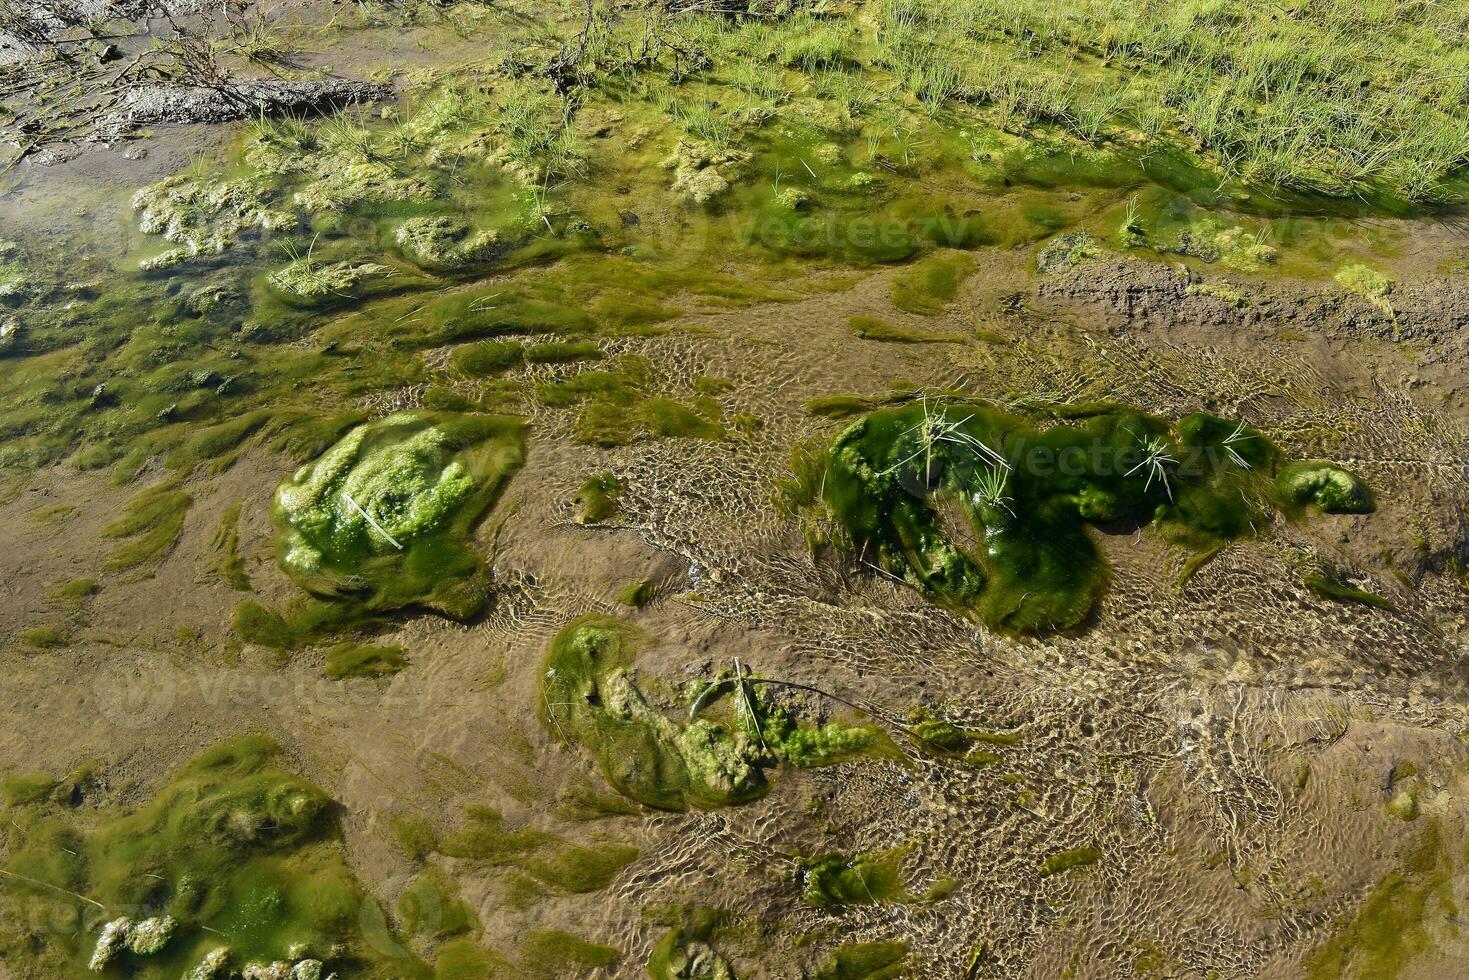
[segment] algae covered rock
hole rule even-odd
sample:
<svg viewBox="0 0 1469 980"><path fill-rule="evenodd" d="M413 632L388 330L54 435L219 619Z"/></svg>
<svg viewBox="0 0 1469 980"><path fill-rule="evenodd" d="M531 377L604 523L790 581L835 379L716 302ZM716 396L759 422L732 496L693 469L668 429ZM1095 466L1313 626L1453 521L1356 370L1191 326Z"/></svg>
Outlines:
<svg viewBox="0 0 1469 980"><path fill-rule="evenodd" d="M497 231L472 232L467 224L444 217L409 218L394 231L394 240L404 256L423 268L438 271L456 270L490 261L504 249L505 245Z"/></svg>
<svg viewBox="0 0 1469 980"><path fill-rule="evenodd" d="M325 307L362 298L378 290L399 274L393 268L374 262L354 262L316 263L307 257L293 261L267 278L268 286L277 297L290 305L308 308Z"/></svg>
<svg viewBox="0 0 1469 980"><path fill-rule="evenodd" d="M1278 493L1284 505L1297 507L1312 505L1328 514L1363 514L1372 512L1375 508L1373 496L1364 482L1348 470L1323 461L1304 461L1290 464L1281 471L1276 484Z"/></svg>
<svg viewBox="0 0 1469 980"><path fill-rule="evenodd" d="M731 185L731 179L750 158L748 152L731 149L718 149L702 142L680 141L663 165L674 172L672 190L701 205L710 203L728 191Z"/></svg>
<svg viewBox="0 0 1469 980"><path fill-rule="evenodd" d="M127 947L130 952L139 955L152 955L162 950L177 929L178 921L168 914L160 917L152 917L133 924L127 933Z"/></svg>
<svg viewBox="0 0 1469 980"><path fill-rule="evenodd" d="M205 955L200 962L191 969L185 976L185 980L213 980L225 974L230 955L229 949L225 947L217 947Z"/></svg>
<svg viewBox="0 0 1469 980"><path fill-rule="evenodd" d="M88 969L97 972L101 971L125 948L129 931L131 927L131 920L126 917L121 917L105 923L88 964Z"/></svg>
<svg viewBox="0 0 1469 980"><path fill-rule="evenodd" d="M374 612L418 603L456 618L467 618L482 609L488 591L482 561L469 545L470 533L521 460L521 422L505 416L420 412L404 412L356 428L313 463L303 466L277 491L273 516L278 529L278 553L282 566L305 590L324 597L352 598Z"/></svg>

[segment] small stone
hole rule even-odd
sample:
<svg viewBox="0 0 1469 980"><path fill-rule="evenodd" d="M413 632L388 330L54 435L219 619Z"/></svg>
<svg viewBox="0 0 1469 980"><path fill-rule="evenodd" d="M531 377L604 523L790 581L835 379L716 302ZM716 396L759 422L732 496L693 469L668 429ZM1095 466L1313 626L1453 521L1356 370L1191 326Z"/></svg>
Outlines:
<svg viewBox="0 0 1469 980"><path fill-rule="evenodd" d="M177 927L177 920L169 915L145 919L133 925L127 934L127 948L134 953L140 955L151 955L157 953L167 944Z"/></svg>
<svg viewBox="0 0 1469 980"><path fill-rule="evenodd" d="M106 966L126 944L131 923L128 917L120 917L104 925L88 965L90 971L101 972Z"/></svg>
<svg viewBox="0 0 1469 980"><path fill-rule="evenodd" d="M323 967L323 963L319 960L313 959L303 959L296 963L291 973L291 980L321 980Z"/></svg>
<svg viewBox="0 0 1469 980"><path fill-rule="evenodd" d="M186 975L185 980L214 980L222 974L226 967L231 952L225 947L219 947L206 954L203 960Z"/></svg>

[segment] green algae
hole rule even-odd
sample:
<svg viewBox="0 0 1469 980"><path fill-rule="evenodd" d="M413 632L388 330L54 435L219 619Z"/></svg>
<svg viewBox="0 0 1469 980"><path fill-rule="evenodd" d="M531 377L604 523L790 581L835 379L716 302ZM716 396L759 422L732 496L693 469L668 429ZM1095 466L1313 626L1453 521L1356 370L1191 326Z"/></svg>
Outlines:
<svg viewBox="0 0 1469 980"><path fill-rule="evenodd" d="M702 395L690 406L671 398L652 394L649 390L652 373L651 366L642 356L622 355L613 362L614 370L583 370L574 374L559 375L537 386L539 401L550 407L580 407L573 435L578 442L605 447L625 445L649 438L692 438L716 441L726 437L717 401Z"/></svg>
<svg viewBox="0 0 1469 980"><path fill-rule="evenodd" d="M620 512L620 508L617 499L620 492L620 485L615 475L610 473L592 475L578 489L572 501L575 518L578 523L584 525L601 524Z"/></svg>
<svg viewBox="0 0 1469 980"><path fill-rule="evenodd" d="M653 980L735 980L735 974L729 962L712 944L726 923L726 915L712 908L679 909L676 921L655 947L647 963L647 975Z"/></svg>
<svg viewBox="0 0 1469 980"><path fill-rule="evenodd" d="M1432 950L1438 930L1453 930L1458 911L1453 888L1454 864L1443 839L1442 827L1434 820L1412 846L1401 870L1388 873L1368 894L1353 916L1336 920L1336 934L1309 953L1304 963L1308 980L1370 980L1399 977L1417 959Z"/></svg>
<svg viewBox="0 0 1469 980"><path fill-rule="evenodd" d="M568 625L554 641L543 668L540 713L543 724L561 740L583 746L597 759L609 784L620 793L650 807L674 810L728 806L757 798L769 789L764 770L784 762L794 766L824 766L856 756L890 751L890 742L874 729L833 722L819 726L803 725L792 710L776 702L757 679L725 679L703 686L694 697L689 721L675 721L649 704L630 674L642 634L627 624L602 616L587 616ZM735 716L729 725L704 716L727 695L736 703Z"/></svg>
<svg viewBox="0 0 1469 980"><path fill-rule="evenodd" d="M1397 605L1383 596L1351 586L1341 569L1326 563L1303 577L1302 582L1312 593L1322 598L1338 602L1355 603L1393 612L1401 612Z"/></svg>
<svg viewBox="0 0 1469 980"><path fill-rule="evenodd" d="M1376 507L1370 490L1359 477L1345 469L1323 461L1300 461L1291 463L1282 469L1276 483L1278 494L1284 506L1299 510L1309 505L1329 514L1370 514Z"/></svg>
<svg viewBox="0 0 1469 980"><path fill-rule="evenodd" d="M190 495L177 489L177 482L166 482L140 492L131 499L123 516L105 527L102 533L105 538L119 539L104 564L107 569L115 571L132 569L158 562L171 551L182 531L186 513L192 502Z"/></svg>
<svg viewBox="0 0 1469 980"><path fill-rule="evenodd" d="M1103 859L1103 854L1098 848L1088 846L1061 851L1046 856L1041 862L1039 874L1044 877L1061 873L1076 868L1094 864Z"/></svg>
<svg viewBox="0 0 1469 980"><path fill-rule="evenodd" d="M423 936L433 939L442 939L477 931L479 924L473 908L458 897L458 890L441 870L430 867L414 878L398 897L395 908L404 933L409 936Z"/></svg>
<svg viewBox="0 0 1469 980"><path fill-rule="evenodd" d="M277 551L283 568L309 593L331 599L350 599L364 611L381 612L416 603L455 618L468 618L483 608L488 594L482 562L468 544L469 535L521 459L520 422L505 417L407 411L357 428L315 462L302 467L277 491L273 517L279 532Z"/></svg>
<svg viewBox="0 0 1469 980"><path fill-rule="evenodd" d="M578 361L600 359L603 355L601 347L593 341L562 341L536 344L526 347L524 352L525 360L530 363L569 363Z"/></svg>
<svg viewBox="0 0 1469 980"><path fill-rule="evenodd" d="M326 661L322 675L334 679L361 677L382 677L391 676L406 668L408 661L401 646L379 646L349 642L332 645L325 651Z"/></svg>
<svg viewBox="0 0 1469 980"><path fill-rule="evenodd" d="M873 412L851 425L832 443L823 495L856 551L940 603L1005 631L1022 633L1073 628L1089 615L1105 587L1108 571L1085 527L1150 527L1175 544L1200 552L1255 533L1268 519L1277 490L1271 480L1281 465L1280 454L1260 432L1200 412L1173 424L1121 406L1055 406L1029 420L980 402L931 402L927 400Z"/></svg>
<svg viewBox="0 0 1469 980"><path fill-rule="evenodd" d="M650 580L640 580L628 584L618 592L618 602L626 606L639 609L647 605L656 596L656 583Z"/></svg>
<svg viewBox="0 0 1469 980"><path fill-rule="evenodd" d="M524 349L521 344L511 341L485 341L456 349L452 359L454 367L473 378L486 377L497 375L519 365L524 359Z"/></svg>
<svg viewBox="0 0 1469 980"><path fill-rule="evenodd" d="M66 631L53 626L46 625L28 628L20 631L19 638L22 643L31 648L39 650L65 647L70 643L71 637Z"/></svg>
<svg viewBox="0 0 1469 980"><path fill-rule="evenodd" d="M251 592L251 585L240 550L238 525L243 501L236 501L225 510L211 543L216 555L215 569L223 580L239 591Z"/></svg>
<svg viewBox="0 0 1469 980"><path fill-rule="evenodd" d="M293 945L326 952L339 942L352 949L338 963L364 975L420 975L411 961L399 961L401 969L385 970L372 945L361 942L359 915L368 900L345 866L328 798L313 785L274 766L277 748L266 738L250 736L221 744L181 768L150 802L130 812L88 812L49 805L17 813L6 830L10 897L54 906L46 921L76 923L74 930L41 927L33 916L8 919L6 942L33 942L37 963L48 962L67 975L81 970L96 940L95 923L118 914L172 916L179 925L160 951L145 957L124 953L127 970L138 975L180 975L213 949L228 945L236 963L283 959Z"/></svg>
<svg viewBox="0 0 1469 980"><path fill-rule="evenodd" d="M557 930L536 930L528 934L523 944L523 953L528 969L533 976L556 977L572 975L585 975L588 971L600 969L611 970L622 960L620 950L608 945L589 942L571 934Z"/></svg>
<svg viewBox="0 0 1469 980"><path fill-rule="evenodd" d="M869 316L854 316L848 319L848 327L857 338L878 342L914 344L937 343L958 343L962 339L956 335L906 329Z"/></svg>
<svg viewBox="0 0 1469 980"><path fill-rule="evenodd" d="M850 857L834 852L817 856L802 862L803 898L808 905L823 909L835 909L850 905L884 904L911 900L901 873L902 861L907 852L903 847L879 852L862 852Z"/></svg>
<svg viewBox="0 0 1469 980"><path fill-rule="evenodd" d="M908 948L905 942L870 942L866 943L851 943L838 947L833 953L829 963L813 975L813 980L894 980L905 975L908 965Z"/></svg>
<svg viewBox="0 0 1469 980"><path fill-rule="evenodd" d="M974 259L963 252L928 256L916 262L902 274L895 278L891 291L892 302L899 310L926 315L937 315L955 298L965 278L974 270Z"/></svg>
<svg viewBox="0 0 1469 980"><path fill-rule="evenodd" d="M464 825L457 831L441 838L429 831L419 830L426 848L452 857L479 862L492 867L517 869L544 884L568 893L581 894L604 890L638 855L637 849L627 845L604 841L595 846L573 844L554 834L533 829L509 827L500 812L482 805L466 808Z"/></svg>

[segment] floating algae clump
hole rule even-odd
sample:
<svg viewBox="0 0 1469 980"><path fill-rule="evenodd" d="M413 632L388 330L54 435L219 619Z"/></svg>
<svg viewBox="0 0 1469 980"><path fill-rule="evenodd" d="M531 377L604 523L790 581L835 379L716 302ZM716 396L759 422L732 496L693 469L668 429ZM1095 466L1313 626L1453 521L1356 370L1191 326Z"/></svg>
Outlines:
<svg viewBox="0 0 1469 980"><path fill-rule="evenodd" d="M857 551L940 603L1011 633L1063 629L1077 625L1091 612L1105 585L1108 571L1085 526L1152 527L1174 543L1202 552L1255 533L1274 509L1281 455L1260 432L1199 412L1174 424L1116 405L1055 407L1026 419L981 402L922 402L871 412L842 432L829 451L824 496ZM1314 494L1319 475L1308 479L1287 466L1279 492L1287 506L1301 493ZM1332 507L1355 495L1343 492L1326 495Z"/></svg>
<svg viewBox="0 0 1469 980"><path fill-rule="evenodd" d="M445 413L405 412L356 428L316 461L301 468L277 492L273 516L279 530L278 553L283 567L304 589L324 597L355 597L370 611L384 611L418 603L457 618L467 618L482 609L488 589L481 560L467 543L470 532L521 459L520 421L506 417Z"/></svg>
<svg viewBox="0 0 1469 980"><path fill-rule="evenodd" d="M1290 507L1313 505L1325 513L1336 514L1362 514L1372 512L1375 508L1373 497L1367 486L1352 472L1329 463L1316 461L1291 463L1282 470L1277 480L1277 489L1283 505Z"/></svg>
<svg viewBox="0 0 1469 980"><path fill-rule="evenodd" d="M179 977L210 960L278 961L300 948L325 951L346 943L366 973L375 948L360 933L365 897L344 863L328 797L316 786L275 766L277 747L265 737L245 736L217 746L180 768L150 802L126 813L75 807L64 801L15 812L4 831L6 888L0 895L0 950L15 954L25 943L27 962L54 976L82 975L80 966L107 967L109 975ZM83 929L37 928L37 923L87 921ZM408 977L416 965L404 957L388 974ZM105 922L96 921L99 904L109 911ZM14 914L21 901L28 915Z"/></svg>
<svg viewBox="0 0 1469 980"><path fill-rule="evenodd" d="M571 623L554 641L543 671L541 717L550 730L565 740L579 742L595 754L610 784L621 793L648 806L674 810L731 805L754 799L767 791L764 769L786 762L796 766L821 766L885 747L887 741L874 729L833 723L818 727L802 725L788 710L773 703L752 681L719 681L705 688L694 703L695 715L716 706L725 693L734 692L735 716L728 725L702 716L686 721L669 718L648 703L630 675L639 635L631 626L607 617L588 616Z"/></svg>

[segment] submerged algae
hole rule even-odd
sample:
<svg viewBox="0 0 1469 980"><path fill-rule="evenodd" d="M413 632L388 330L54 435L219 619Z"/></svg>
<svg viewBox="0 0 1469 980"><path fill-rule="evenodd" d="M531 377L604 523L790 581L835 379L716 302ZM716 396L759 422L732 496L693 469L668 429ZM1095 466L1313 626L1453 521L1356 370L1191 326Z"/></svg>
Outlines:
<svg viewBox="0 0 1469 980"><path fill-rule="evenodd" d="M553 642L542 673L541 720L558 738L583 745L596 757L609 783L622 794L646 805L663 809L712 808L750 801L767 791L766 769L785 762L798 767L826 765L870 751L880 751L888 742L876 730L833 723L818 727L802 725L791 711L773 702L751 679L722 681L704 687L692 705L694 716L706 710L727 690L740 688L735 721L730 726L700 716L683 723L669 718L648 703L630 675L641 634L628 624L602 616L587 616L568 625Z"/></svg>
<svg viewBox="0 0 1469 980"><path fill-rule="evenodd" d="M277 491L273 517L279 531L278 552L282 566L305 590L327 598L352 597L370 611L385 611L417 603L456 618L470 617L482 608L488 591L482 562L469 546L468 536L521 459L520 421L505 417L407 411L355 429L319 459L303 467Z"/></svg>
<svg viewBox="0 0 1469 980"><path fill-rule="evenodd" d="M1202 551L1255 533L1268 517L1278 492L1271 480L1283 462L1277 449L1260 432L1199 412L1173 424L1121 406L1052 407L1048 418L1026 419L981 402L925 401L870 413L846 429L829 449L824 497L854 547L937 602L976 616L991 626L1013 632L1065 629L1081 623L1100 597L1109 573L1085 526L1151 527L1176 544ZM1317 485L1287 469L1283 491L1314 494ZM1332 507L1359 497L1327 495Z"/></svg>
<svg viewBox="0 0 1469 980"><path fill-rule="evenodd" d="M849 905L878 904L911 900L901 874L901 863L907 851L901 847L885 851L860 853L850 858L834 852L817 856L802 863L800 872L804 885L803 895L806 902L816 908L831 909Z"/></svg>
<svg viewBox="0 0 1469 980"><path fill-rule="evenodd" d="M345 942L353 951L346 957L366 975L379 975L374 944L364 943L358 918L367 899L342 860L328 798L312 784L275 767L276 746L264 737L249 736L218 745L183 767L150 803L130 813L89 820L83 811L56 806L14 812L7 831L7 891L67 908L74 921L87 921L102 908L138 910L131 930L116 930L127 942L112 955L127 959L129 969L161 970L176 977L225 944L236 962L281 960L294 947L325 951ZM28 936L23 925L4 927L3 943L34 942L47 953L31 960L82 965L95 948L92 931L47 930ZM422 975L405 960L395 975ZM5 917L15 923L35 922L30 916Z"/></svg>

